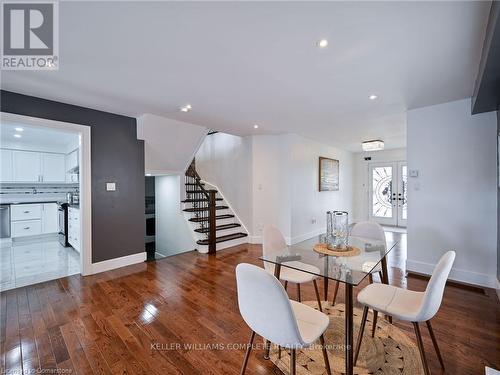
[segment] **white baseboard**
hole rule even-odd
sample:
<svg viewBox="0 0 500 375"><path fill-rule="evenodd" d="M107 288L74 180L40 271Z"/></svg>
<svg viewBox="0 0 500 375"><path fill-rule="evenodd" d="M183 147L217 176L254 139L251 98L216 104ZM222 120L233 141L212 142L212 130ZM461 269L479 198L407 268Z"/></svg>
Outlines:
<svg viewBox="0 0 500 375"><path fill-rule="evenodd" d="M262 244L262 236L249 236L248 238L248 242L251 244Z"/></svg>
<svg viewBox="0 0 500 375"><path fill-rule="evenodd" d="M500 280L497 279L496 284L497 284L496 287L496 293L499 300L500 300Z"/></svg>
<svg viewBox="0 0 500 375"><path fill-rule="evenodd" d="M298 243L312 238L321 234L326 233L326 228L320 228L308 233L307 233L297 236L291 238L290 243L291 245Z"/></svg>
<svg viewBox="0 0 500 375"><path fill-rule="evenodd" d="M94 274L111 270L143 262L145 261L147 256L145 251L140 253L134 254L118 258L108 260L95 263L93 263L91 267L92 269L92 274Z"/></svg>
<svg viewBox="0 0 500 375"><path fill-rule="evenodd" d="M492 275L483 274L455 268L452 268L449 278L451 280L495 289L497 288L497 283L496 276ZM430 276L433 273L435 266L434 264L406 259L406 267L408 271L412 271Z"/></svg>

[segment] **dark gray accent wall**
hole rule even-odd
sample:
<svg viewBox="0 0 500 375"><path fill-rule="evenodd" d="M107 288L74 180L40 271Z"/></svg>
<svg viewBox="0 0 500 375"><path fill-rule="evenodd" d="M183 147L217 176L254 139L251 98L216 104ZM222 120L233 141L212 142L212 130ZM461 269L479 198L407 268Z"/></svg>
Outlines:
<svg viewBox="0 0 500 375"><path fill-rule="evenodd" d="M493 1L491 7L482 50L480 63L472 98L472 114L494 111L500 108L500 1Z"/></svg>
<svg viewBox="0 0 500 375"><path fill-rule="evenodd" d="M91 167L92 189L92 262L97 262L134 254L145 251L144 239L145 233L144 199L145 195L144 178L144 142L137 139L135 118L95 110L87 108L1 90L0 110L4 112L91 126ZM106 182L116 182L116 191L110 192L105 190Z"/></svg>

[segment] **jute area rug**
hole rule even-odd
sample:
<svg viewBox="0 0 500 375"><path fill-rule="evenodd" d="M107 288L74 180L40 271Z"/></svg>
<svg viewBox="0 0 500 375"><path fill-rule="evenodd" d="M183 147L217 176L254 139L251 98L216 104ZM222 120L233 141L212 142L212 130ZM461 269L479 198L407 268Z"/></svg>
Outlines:
<svg viewBox="0 0 500 375"><path fill-rule="evenodd" d="M379 314L375 338L371 337L373 315L371 310L366 325L357 365L354 370L354 374L391 374L420 375L424 374L416 341L408 336L400 329L390 324ZM344 304L337 304L332 307L329 303L323 302L322 309L330 318L330 325L325 334L325 338L332 374L339 375L345 373L344 328ZM298 375L319 375L326 374L326 371L321 349L319 343L312 348L297 350L296 370ZM278 358L278 347L273 345L270 352L271 361L286 374L290 374L290 355L288 351L282 350L281 359ZM354 308L354 343L357 339L362 315L362 309ZM313 301L302 302L317 309L317 302Z"/></svg>

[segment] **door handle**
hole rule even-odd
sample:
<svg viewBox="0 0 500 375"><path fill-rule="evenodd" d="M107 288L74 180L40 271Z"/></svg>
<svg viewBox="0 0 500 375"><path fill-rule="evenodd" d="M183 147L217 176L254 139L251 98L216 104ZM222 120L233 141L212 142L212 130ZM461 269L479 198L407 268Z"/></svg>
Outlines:
<svg viewBox="0 0 500 375"><path fill-rule="evenodd" d="M27 230L31 228L29 227L24 227L23 229Z"/></svg>
<svg viewBox="0 0 500 375"><path fill-rule="evenodd" d="M28 214L26 213L30 213L30 211L23 211L23 213Z"/></svg>

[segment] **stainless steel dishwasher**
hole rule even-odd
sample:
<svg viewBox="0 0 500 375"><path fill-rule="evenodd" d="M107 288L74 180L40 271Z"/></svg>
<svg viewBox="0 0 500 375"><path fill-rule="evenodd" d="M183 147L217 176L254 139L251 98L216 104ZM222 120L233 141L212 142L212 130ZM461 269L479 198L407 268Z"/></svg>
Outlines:
<svg viewBox="0 0 500 375"><path fill-rule="evenodd" d="M11 234L10 229L10 205L6 204L2 204L1 206L0 204L0 238L10 238Z"/></svg>

